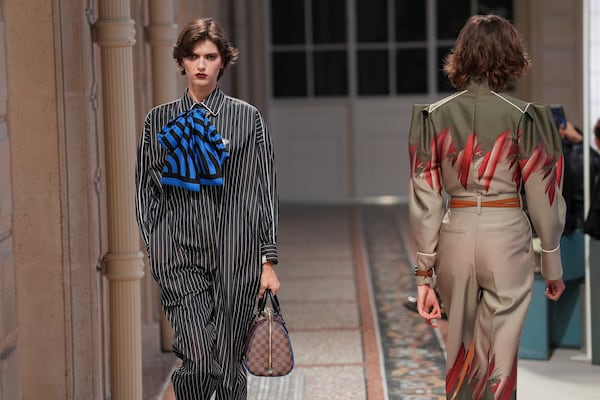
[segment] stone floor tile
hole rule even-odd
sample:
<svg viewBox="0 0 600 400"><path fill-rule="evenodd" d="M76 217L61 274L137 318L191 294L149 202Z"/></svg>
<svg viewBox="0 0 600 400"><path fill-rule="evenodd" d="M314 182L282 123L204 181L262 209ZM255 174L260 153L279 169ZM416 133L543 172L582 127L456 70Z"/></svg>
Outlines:
<svg viewBox="0 0 600 400"><path fill-rule="evenodd" d="M317 367L303 368L306 382L305 396L305 400L366 400L366 388L364 370L362 366L342 366L323 368Z"/></svg>
<svg viewBox="0 0 600 400"><path fill-rule="evenodd" d="M349 301L347 302L288 302L282 312L289 330L307 330L348 329L359 329L360 325L356 301Z"/></svg>
<svg viewBox="0 0 600 400"><path fill-rule="evenodd" d="M344 278L322 278L295 280L283 282L278 297L283 306L286 301L300 301L304 302L327 301L350 301L355 300L356 294L354 279L342 277Z"/></svg>
<svg viewBox="0 0 600 400"><path fill-rule="evenodd" d="M361 336L359 330L330 330L328 331L293 331L289 332L294 352L295 362L297 366L329 365L342 364L350 364L363 363L363 358Z"/></svg>

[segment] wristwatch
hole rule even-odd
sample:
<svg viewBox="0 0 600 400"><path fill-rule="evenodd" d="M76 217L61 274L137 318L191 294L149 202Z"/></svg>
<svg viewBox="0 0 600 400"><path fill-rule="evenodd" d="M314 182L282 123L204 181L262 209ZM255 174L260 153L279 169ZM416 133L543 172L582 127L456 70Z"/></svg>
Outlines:
<svg viewBox="0 0 600 400"><path fill-rule="evenodd" d="M419 269L415 267L414 270L414 274L415 276L426 277L432 277L433 275L433 271L432 269L424 270Z"/></svg>

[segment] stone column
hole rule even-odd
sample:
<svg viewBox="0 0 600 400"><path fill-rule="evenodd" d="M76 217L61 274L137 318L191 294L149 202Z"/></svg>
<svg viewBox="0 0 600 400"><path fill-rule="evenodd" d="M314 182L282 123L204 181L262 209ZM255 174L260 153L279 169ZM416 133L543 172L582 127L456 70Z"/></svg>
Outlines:
<svg viewBox="0 0 600 400"><path fill-rule="evenodd" d="M111 400L142 400L141 308L140 281L143 276L143 255L140 251L139 233L135 219L135 185L134 180L136 145L134 98L133 55L132 48L135 42L134 22L130 17L130 0L98 0L99 17L95 25L95 39L101 50L103 114L105 151L107 211L108 219L108 249L105 258L105 274L109 281Z"/></svg>
<svg viewBox="0 0 600 400"><path fill-rule="evenodd" d="M178 27L175 21L175 5L173 0L149 0L148 4L149 12L149 24L146 30L147 41L150 45L152 89L152 100L154 106L176 99L180 95L177 90L177 68L172 55L173 46L177 39ZM166 351L171 351L172 347L173 331L161 309L161 321L160 325L161 339L161 350Z"/></svg>

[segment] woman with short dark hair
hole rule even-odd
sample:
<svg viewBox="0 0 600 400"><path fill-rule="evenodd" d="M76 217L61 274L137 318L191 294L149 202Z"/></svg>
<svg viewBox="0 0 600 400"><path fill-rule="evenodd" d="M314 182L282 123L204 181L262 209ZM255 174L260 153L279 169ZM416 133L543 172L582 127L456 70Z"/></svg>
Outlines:
<svg viewBox="0 0 600 400"><path fill-rule="evenodd" d="M409 138L411 172L409 194L410 221L417 248L416 282L418 291L417 306L420 315L431 325L442 315L433 284L437 286L448 315L446 394L448 399L516 399L518 347L532 292L533 272L532 230L528 218L523 211L521 192L525 196L529 215L542 246L541 268L547 283L546 297L557 301L564 289L559 245L565 217L565 203L561 194L562 164L561 142L548 107L531 103L503 94L531 65L523 48L520 35L511 23L497 15L478 15L470 17L461 31L454 48L446 60L444 70L457 92L433 104L414 106Z"/></svg>
<svg viewBox="0 0 600 400"><path fill-rule="evenodd" d="M136 176L138 224L148 252L150 271L160 288L162 308L174 330L173 351L182 361L171 376L177 400L209 400L214 393L216 400L243 400L247 398L246 370L242 364L244 340L252 318L256 298L263 296L266 289L276 293L280 285L274 266L278 262L277 247L278 204L274 155L271 138L260 112L252 105L224 94L217 84L226 67L236 61L239 52L229 42L221 26L212 17L193 21L183 28L172 53L188 84L183 97L152 109L146 117L138 152Z"/></svg>

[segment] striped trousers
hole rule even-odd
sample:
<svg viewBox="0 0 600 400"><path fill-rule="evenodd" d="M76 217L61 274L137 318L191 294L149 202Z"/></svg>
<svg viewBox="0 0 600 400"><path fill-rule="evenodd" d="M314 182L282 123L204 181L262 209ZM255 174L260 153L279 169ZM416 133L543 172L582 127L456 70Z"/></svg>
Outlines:
<svg viewBox="0 0 600 400"><path fill-rule="evenodd" d="M209 400L214 393L216 400L245 400L247 396L247 375L242 363L244 339L251 319L259 286L260 264L251 271L240 272L238 278L233 270L226 271L215 267L218 257L205 250L200 253L183 246L174 239L172 219L165 217L158 222L151 236L149 249L150 270L161 291L161 303L167 318L174 330L173 351L182 363L173 373L171 378L177 400Z"/></svg>

